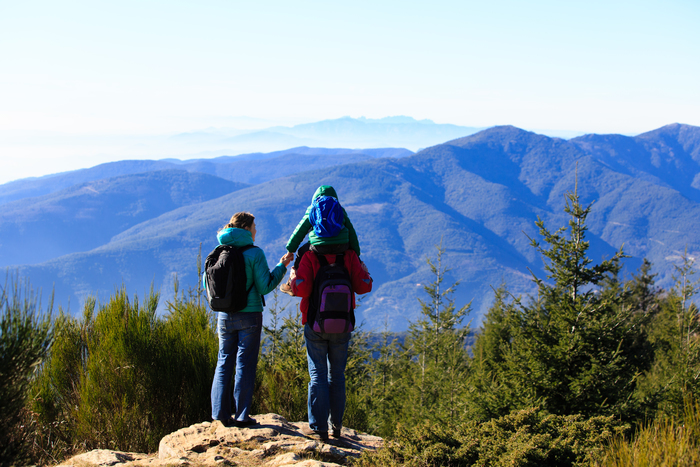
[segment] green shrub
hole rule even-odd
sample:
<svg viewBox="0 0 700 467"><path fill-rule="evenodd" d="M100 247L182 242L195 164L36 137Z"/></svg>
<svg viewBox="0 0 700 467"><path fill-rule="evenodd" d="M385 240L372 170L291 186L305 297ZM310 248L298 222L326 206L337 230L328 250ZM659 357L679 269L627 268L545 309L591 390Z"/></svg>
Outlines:
<svg viewBox="0 0 700 467"><path fill-rule="evenodd" d="M34 460L41 464L56 463L77 448L74 444L74 435L76 424L76 412L80 396L80 383L86 361L87 339L90 332L88 327L92 322L91 316L95 306L95 300L88 300L84 307L85 318L79 321L61 312L54 322L55 337L49 356L32 388L29 407L31 416L26 423L31 427L30 434Z"/></svg>
<svg viewBox="0 0 700 467"><path fill-rule="evenodd" d="M624 429L610 417L595 417L586 419L579 415L564 416L547 414L534 408L513 412L508 415L482 423L472 422L456 426L429 423L410 429L398 426L395 438L379 451L372 453L365 453L357 464L361 466L413 466L417 467L440 466L530 466L534 467L551 466L587 466L601 457L605 442Z"/></svg>
<svg viewBox="0 0 700 467"><path fill-rule="evenodd" d="M132 301L122 288L95 314L95 300L87 300L81 321L62 315L56 320L57 333L56 344L35 386L32 406L36 431L36 442L49 459L59 460L77 449L84 450L103 448L141 452L154 452L163 436L178 429L210 418L210 390L215 366L218 344L209 312L192 297L186 300L176 297L168 306L169 312L161 317L155 315L159 296L151 292L142 306L136 296Z"/></svg>
<svg viewBox="0 0 700 467"><path fill-rule="evenodd" d="M268 361L263 360L259 362L256 377L256 389L253 402L252 413L276 413L291 421L302 421L307 420L307 387L309 380L308 373L305 368L282 368L271 365Z"/></svg>
<svg viewBox="0 0 700 467"><path fill-rule="evenodd" d="M39 367L50 346L53 334L51 319L52 300L46 313L42 313L38 297L26 282L23 290L19 283L19 278L16 276L10 280L6 279L4 286L0 287L0 466L10 465L26 461L27 447L24 441L27 434L21 425L23 411L30 383L35 370Z"/></svg>

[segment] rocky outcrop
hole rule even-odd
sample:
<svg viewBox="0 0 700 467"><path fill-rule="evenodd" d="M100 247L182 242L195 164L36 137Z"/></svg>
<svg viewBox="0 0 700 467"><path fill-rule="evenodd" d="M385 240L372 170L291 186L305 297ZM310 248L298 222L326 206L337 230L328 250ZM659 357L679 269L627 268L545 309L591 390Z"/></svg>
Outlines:
<svg viewBox="0 0 700 467"><path fill-rule="evenodd" d="M303 467L338 466L347 465L349 459L357 457L365 450L375 450L384 444L381 438L343 427L340 439L331 438L325 442L305 436L302 430L308 430L308 422L290 423L277 414L256 415L258 425L248 428L226 427L218 421L199 423L172 433L161 440L158 453L153 455L104 450L96 450L75 456L64 462L60 467L90 467L125 466L160 467L177 465L188 466L221 466L230 465L276 467L296 466Z"/></svg>

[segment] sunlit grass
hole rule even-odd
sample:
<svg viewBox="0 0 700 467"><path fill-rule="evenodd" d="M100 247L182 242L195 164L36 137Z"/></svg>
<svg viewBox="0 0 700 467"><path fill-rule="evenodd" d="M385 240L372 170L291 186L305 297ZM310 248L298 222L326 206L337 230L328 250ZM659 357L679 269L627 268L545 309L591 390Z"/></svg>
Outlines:
<svg viewBox="0 0 700 467"><path fill-rule="evenodd" d="M631 441L620 438L616 438L611 444L605 455L604 460L598 465L608 467L634 466L639 467L671 467L700 466L700 405L696 403L688 403L685 408L685 413L682 419L675 419L668 417L656 419L645 427L638 431Z"/></svg>

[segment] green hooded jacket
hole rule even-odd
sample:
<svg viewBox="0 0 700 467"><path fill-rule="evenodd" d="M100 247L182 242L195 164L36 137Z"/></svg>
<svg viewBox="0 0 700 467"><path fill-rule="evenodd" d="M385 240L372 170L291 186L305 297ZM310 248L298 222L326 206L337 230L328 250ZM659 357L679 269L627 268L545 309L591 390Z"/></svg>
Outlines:
<svg viewBox="0 0 700 467"><path fill-rule="evenodd" d="M313 245L333 245L345 243L349 243L349 247L357 253L358 257L360 256L360 250L359 243L356 232L346 212L343 207L344 221L344 226L338 235L331 237L319 237L313 232L313 228L309 219L313 201L320 196L330 196L338 199L336 192L332 186L324 185L317 189L312 198L312 202L307 209L305 214L295 229L286 246L286 250L294 254L307 234L309 234L309 242Z"/></svg>
<svg viewBox="0 0 700 467"><path fill-rule="evenodd" d="M262 249L258 248L251 248L246 250L242 253L244 257L246 274L246 290L250 289L247 305L241 312L263 312L262 296L267 294L274 290L284 277L287 269L283 264L279 263L270 271L265 255ZM220 231L217 235L219 243L238 247L253 244L252 235L250 231L238 228L227 228Z"/></svg>

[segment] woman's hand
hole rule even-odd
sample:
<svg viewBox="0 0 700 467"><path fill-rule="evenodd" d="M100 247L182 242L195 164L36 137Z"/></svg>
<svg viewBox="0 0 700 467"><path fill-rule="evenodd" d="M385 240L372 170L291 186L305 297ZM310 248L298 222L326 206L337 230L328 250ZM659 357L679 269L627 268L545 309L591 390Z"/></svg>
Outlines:
<svg viewBox="0 0 700 467"><path fill-rule="evenodd" d="M290 262L294 259L294 254L290 252L288 252L281 258L280 263L281 263L286 267L288 266Z"/></svg>

